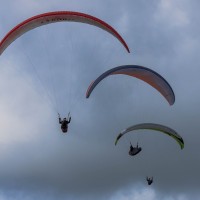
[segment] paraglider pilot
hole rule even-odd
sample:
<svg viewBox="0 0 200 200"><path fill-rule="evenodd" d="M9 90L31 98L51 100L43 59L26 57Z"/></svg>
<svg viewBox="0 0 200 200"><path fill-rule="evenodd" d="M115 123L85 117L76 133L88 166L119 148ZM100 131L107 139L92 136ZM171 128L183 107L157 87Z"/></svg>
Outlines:
<svg viewBox="0 0 200 200"><path fill-rule="evenodd" d="M130 142L130 146L129 155L133 156L139 153L142 149L141 147L138 147L138 142L137 144L136 148L135 146L134 148Z"/></svg>
<svg viewBox="0 0 200 200"><path fill-rule="evenodd" d="M71 121L71 116L69 116L70 112L68 115L68 120L65 118L64 117L62 121L59 112L58 114L59 120L59 124L61 124L61 129L63 133L66 133L68 130L68 125Z"/></svg>
<svg viewBox="0 0 200 200"><path fill-rule="evenodd" d="M148 185L151 185L153 182L153 177L149 178L150 177L146 177L146 179L148 183Z"/></svg>

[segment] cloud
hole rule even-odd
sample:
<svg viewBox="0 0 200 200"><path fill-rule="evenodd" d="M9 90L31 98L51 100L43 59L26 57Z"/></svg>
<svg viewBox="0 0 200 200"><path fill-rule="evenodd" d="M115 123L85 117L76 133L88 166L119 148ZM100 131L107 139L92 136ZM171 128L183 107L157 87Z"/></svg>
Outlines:
<svg viewBox="0 0 200 200"><path fill-rule="evenodd" d="M187 26L190 22L185 5L187 1L181 1L165 0L161 0L158 5L158 10L156 14L155 13L155 18L159 21L163 23L164 22L170 26L182 27Z"/></svg>
<svg viewBox="0 0 200 200"><path fill-rule="evenodd" d="M139 199L144 200L142 199L146 200L144 199L155 200L156 198L156 196L154 190L150 189L145 189L141 191L134 191L136 190L130 191L126 192L128 193L123 192L119 192L116 196L113 196L110 200L118 199L119 200L131 200L129 199L135 200Z"/></svg>
<svg viewBox="0 0 200 200"><path fill-rule="evenodd" d="M135 2L124 1L94 2L85 1L79 2L64 1L60 2L31 2L26 5L25 1L17 1L18 7L10 1L5 1L3 13L12 13L8 16L4 14L3 27L1 31L1 37L16 24L30 16L43 12L60 9L75 10L92 14L104 20L115 27L127 41L132 51L131 55L126 55L117 40L105 32L90 26L72 24L64 26L62 24L34 30L19 39L5 51L0 60L1 71L0 76L0 125L1 161L0 180L1 192L0 199L99 199L147 199L182 200L199 198L199 175L198 171L200 167L199 153L199 99L199 65L198 46L199 40L198 29L193 19L198 19L198 12L190 12L198 6L188 1L153 1L149 4L145 1ZM110 77L97 87L89 99L85 99L85 93L90 82L107 69L123 64L137 64L149 67L161 74L172 86L175 92L176 100L174 106L170 107L159 93L141 81L118 76ZM144 122L160 123L172 127L185 139L185 148L181 151L174 141L157 133L152 132L129 135L121 141L118 146L114 146L116 135L123 129L131 125ZM72 119L69 129L69 134L65 135L61 134L54 102L50 99L45 91L49 86L49 92L55 96L51 86L55 81L56 95L60 95L59 103L62 117L71 111ZM141 154L133 158L128 155L130 139L135 145L138 139L143 148ZM154 176L155 181L150 189L146 184L145 176L150 174ZM56 69L51 76L50 69Z"/></svg>

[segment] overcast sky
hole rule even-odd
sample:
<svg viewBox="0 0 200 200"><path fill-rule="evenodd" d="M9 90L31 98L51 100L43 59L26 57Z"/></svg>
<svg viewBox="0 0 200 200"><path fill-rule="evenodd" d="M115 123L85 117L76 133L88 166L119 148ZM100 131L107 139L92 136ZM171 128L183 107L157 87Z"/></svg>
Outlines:
<svg viewBox="0 0 200 200"><path fill-rule="evenodd" d="M64 0L57 1L53 0L43 1L8 0L1 2L0 11L0 40L17 24L28 18L45 12L62 10L86 13L101 19L117 30L127 43L131 51L129 55L119 41L110 34L94 26L77 23L57 23L37 28L25 34L10 45L0 57L0 200L31 200L35 199L82 200L99 199L118 200L147 200L179 200L200 199L200 171L200 139L199 130L200 110L199 106L200 98L200 81L199 77L200 69L200 33L199 14L200 2L196 0L108 0L104 2L100 0L93 1L85 0L68 1ZM155 89L138 79L118 75L106 79L96 87L89 99L84 98L88 85L103 72L114 67L128 64L135 64L147 67L154 70L165 78L174 90L176 99L175 104L171 106ZM171 127L181 135L186 143L183 151L172 138L154 131L142 131L124 136L115 147L114 142L119 132L129 126L145 122L156 123ZM59 127L57 112L63 117L71 113L72 118L67 135L63 135ZM135 145L138 141L143 150L135 158L128 155L130 141ZM154 183L149 187L146 181L146 176L154 176Z"/></svg>

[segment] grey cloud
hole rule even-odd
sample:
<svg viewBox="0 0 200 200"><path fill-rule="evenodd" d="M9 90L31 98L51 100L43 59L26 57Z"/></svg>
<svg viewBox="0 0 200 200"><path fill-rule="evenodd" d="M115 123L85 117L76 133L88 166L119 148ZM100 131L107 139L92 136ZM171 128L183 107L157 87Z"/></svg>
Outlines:
<svg viewBox="0 0 200 200"><path fill-rule="evenodd" d="M162 19L159 5L161 1L154 1L150 4L145 1L134 2L124 1L111 1L104 3L98 1L88 6L76 3L63 2L63 6L96 15L115 27L125 38L133 52L128 56L116 39L101 31L88 27L88 32L75 25L76 33L70 32L70 38L65 40L66 34L57 33L55 38L53 28L68 30L61 25L49 27L48 29L35 30L19 39L2 55L0 63L7 73L1 73L1 107L8 110L2 109L1 116L5 124L9 123L9 119L15 119L19 122L14 130L8 126L1 126L1 132L12 134L12 136L4 138L4 149L1 153L1 161L0 182L2 193L8 199L14 199L14 195L28 199L74 199L107 199L117 197L124 199L119 193L128 193L126 197L138 196L142 198L146 193L136 193L147 187L145 180L146 175L150 174L155 176L152 195L158 199L176 199L198 199L199 193L199 138L198 134L199 104L198 79L199 69L198 45L199 41L197 21L198 17L197 6L197 0L193 4L186 1L178 8L185 12L189 22L183 26L171 26L167 17ZM156 91L139 80L122 77L111 77L98 86L89 99L85 99L85 92L91 81L107 69L121 64L138 64L151 68L161 74L173 86L177 100L171 108L162 96ZM34 71L34 67L38 67L38 72L43 77L51 67L57 67L55 73L59 74L60 80L55 79L55 86L60 89L55 93L61 96L62 107L62 116L66 115L70 105L76 105L71 109L72 119L68 135L63 136L60 132L57 122L57 115L44 92ZM133 124L147 122L162 123L171 127L181 134L185 141L185 148L181 151L176 143L166 136L162 136L157 133L149 133L143 132L134 136L130 136L120 142L118 146L114 146L114 140L119 131ZM130 158L127 153L130 139L135 144L138 139L144 150L136 158ZM8 20L3 26L6 30L0 32L1 37L14 25L19 22L16 18L24 20L24 16L31 17L26 13L13 12L14 18ZM53 2L47 3L42 3L41 11L58 10L62 5ZM68 96L61 94L63 90L70 92L73 98L69 100ZM66 71L66 80L62 73L63 67L71 65ZM46 80L46 86L50 86L52 80L50 75ZM30 12L34 15L39 13L34 6ZM48 38L44 37L47 32L50 36L52 44L48 44ZM72 50L67 48L70 43L75 44ZM48 50L42 49L42 40ZM72 92L68 87L68 83L72 83ZM6 90L11 91L14 86L14 96ZM125 31L121 31L119 27L125 27ZM86 38L94 34L96 38ZM8 12L9 1L5 6ZM19 138L15 140L15 132ZM137 191L133 195L131 190ZM14 114L15 118L8 117ZM9 65L8 70L4 65ZM48 58L48 52L52 54ZM13 142L9 142L12 138Z"/></svg>

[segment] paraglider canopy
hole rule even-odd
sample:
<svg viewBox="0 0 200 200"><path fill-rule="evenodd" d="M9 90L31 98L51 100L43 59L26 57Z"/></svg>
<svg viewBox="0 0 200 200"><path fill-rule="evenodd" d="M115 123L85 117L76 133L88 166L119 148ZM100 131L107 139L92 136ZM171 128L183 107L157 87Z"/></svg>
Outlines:
<svg viewBox="0 0 200 200"><path fill-rule="evenodd" d="M122 65L124 66L119 66L111 69L105 72L99 76L96 80L91 83L87 90L86 94L86 98L90 98L89 97L96 86L105 78L111 75L118 75L116 74L128 75L132 77L138 78L138 79L142 80L147 83L153 87L159 92L161 93L163 97L167 100L170 105L173 105L175 101L175 95L170 85L169 84L161 75L154 71L148 68L142 66L136 65Z"/></svg>
<svg viewBox="0 0 200 200"><path fill-rule="evenodd" d="M6 48L14 41L19 37L25 33L35 28L52 23L63 22L78 22L93 25L102 29L106 31L111 34L118 39L128 52L130 52L128 46L124 40L116 30L108 24L100 19L90 15L84 13L69 11L57 11L53 12L50 12L37 15L27 19L16 26L11 30L10 30L0 43L0 56Z"/></svg>
<svg viewBox="0 0 200 200"><path fill-rule="evenodd" d="M185 148L184 147L184 142L181 136L174 130L166 126L158 124L150 123L141 123L143 124L139 124L131 126L128 128L120 132L120 133L117 137L115 143L116 146L118 142L121 137L125 135L125 134L130 132L133 131L141 129L153 130L158 131L161 133L162 133L166 134L176 140L179 145L180 145L181 149Z"/></svg>

